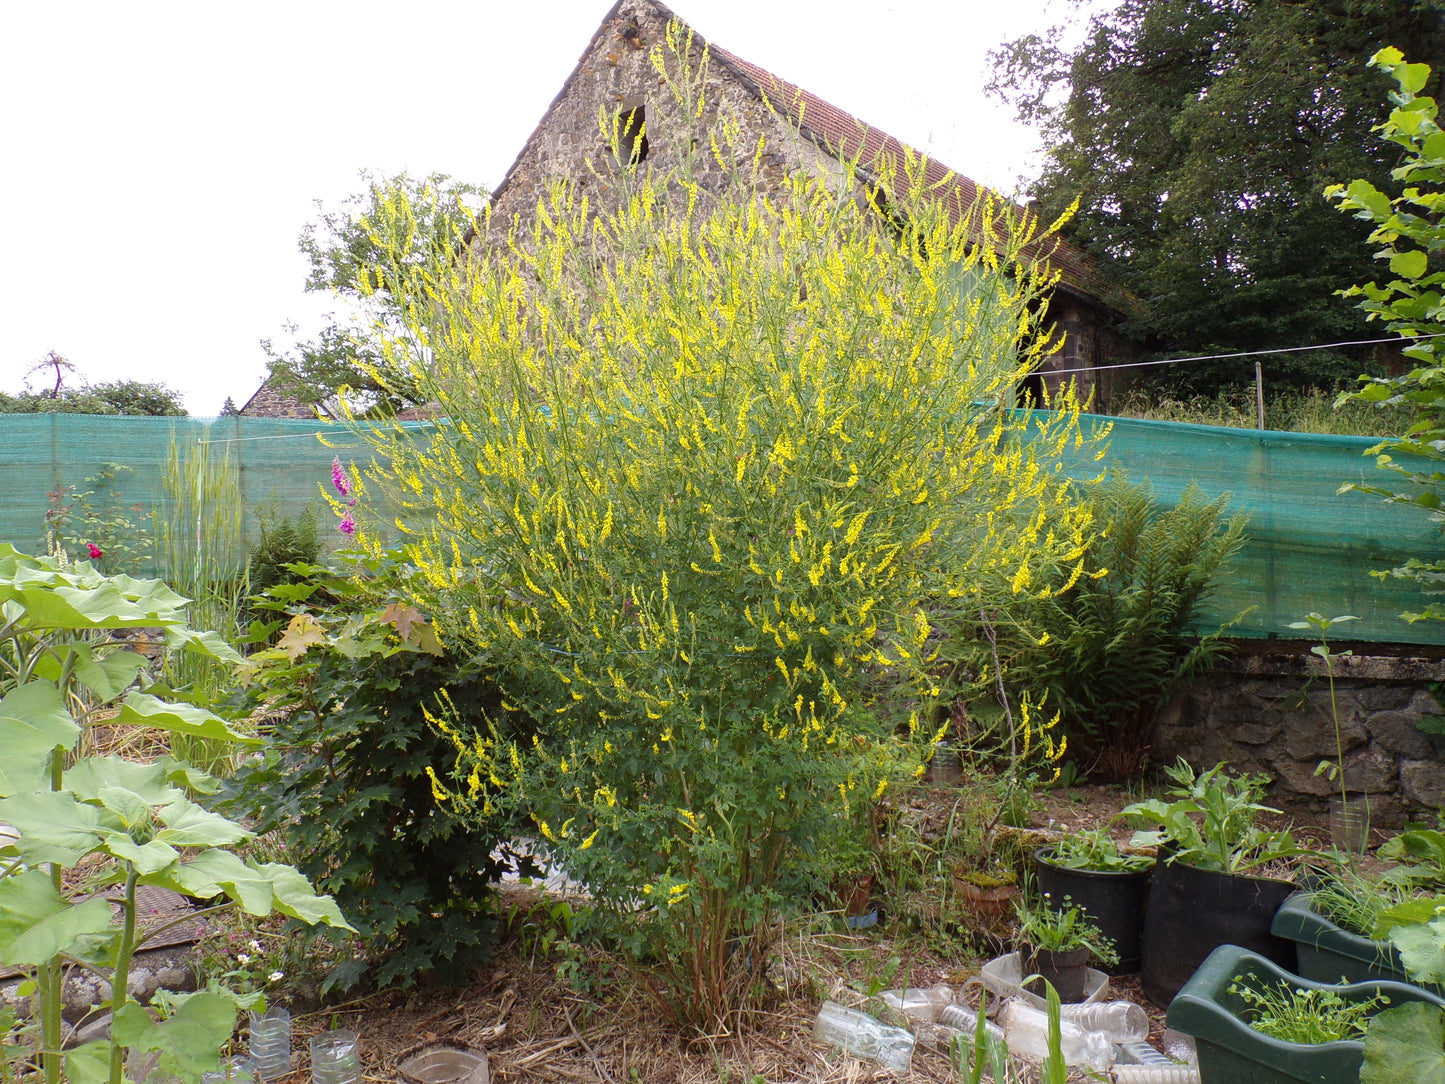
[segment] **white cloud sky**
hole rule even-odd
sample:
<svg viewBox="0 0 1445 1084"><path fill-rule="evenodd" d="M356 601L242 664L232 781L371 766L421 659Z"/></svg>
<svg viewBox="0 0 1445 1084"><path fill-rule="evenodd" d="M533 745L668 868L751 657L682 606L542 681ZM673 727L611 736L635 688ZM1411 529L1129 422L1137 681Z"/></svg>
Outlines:
<svg viewBox="0 0 1445 1084"><path fill-rule="evenodd" d="M333 205L359 188L358 170L438 172L491 186L499 182L609 8L608 0L546 0L528 5L482 0L412 0L407 4L310 0L226 5L145 1L16 4L7 8L0 60L8 166L0 174L9 245L0 269L0 391L18 391L26 371L54 348L91 380L161 381L180 391L192 414L214 415L228 395L243 404L266 374L262 337L285 343L287 320L313 331L331 300L303 292L306 267L295 240L319 198ZM1046 0L874 0L674 0L673 9L707 38L807 89L979 181L1009 192L1030 169L1037 140L982 90L989 78L986 52L1004 40L1043 29L1068 12Z"/></svg>

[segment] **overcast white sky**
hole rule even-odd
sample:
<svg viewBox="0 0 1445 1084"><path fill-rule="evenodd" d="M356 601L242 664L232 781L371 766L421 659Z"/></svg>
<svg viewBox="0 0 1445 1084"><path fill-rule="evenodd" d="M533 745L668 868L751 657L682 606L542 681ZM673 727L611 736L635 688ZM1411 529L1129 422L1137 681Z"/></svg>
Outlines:
<svg viewBox="0 0 1445 1084"><path fill-rule="evenodd" d="M265 377L264 337L287 343L287 320L313 331L331 300L303 292L306 267L295 240L318 198L333 204L360 187L358 170L441 172L489 186L498 184L610 6L610 0L415 0L380 4L369 0L259 0L238 4L84 2L7 4L0 47L0 99L5 102L0 202L9 223L0 277L0 390L18 392L27 369L55 349L92 381L131 379L163 382L181 392L191 414L215 415L228 395L242 405ZM981 182L1010 193L1031 169L1036 140L985 94L988 49L1068 14L1054 0L782 0L675 0L672 8L705 37L809 90Z"/></svg>

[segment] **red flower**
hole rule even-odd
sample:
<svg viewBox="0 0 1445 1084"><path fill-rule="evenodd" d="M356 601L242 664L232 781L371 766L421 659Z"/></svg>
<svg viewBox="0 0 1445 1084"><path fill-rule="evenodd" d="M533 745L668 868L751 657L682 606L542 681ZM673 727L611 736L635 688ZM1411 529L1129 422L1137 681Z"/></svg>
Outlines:
<svg viewBox="0 0 1445 1084"><path fill-rule="evenodd" d="M102 549L93 543L86 543L89 557L93 559L98 559L102 558L104 554Z"/></svg>

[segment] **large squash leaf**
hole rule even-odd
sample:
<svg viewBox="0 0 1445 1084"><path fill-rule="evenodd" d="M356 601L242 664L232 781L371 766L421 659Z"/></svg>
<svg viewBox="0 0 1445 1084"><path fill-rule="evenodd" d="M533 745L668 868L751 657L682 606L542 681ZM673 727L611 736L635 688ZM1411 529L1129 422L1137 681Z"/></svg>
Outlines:
<svg viewBox="0 0 1445 1084"><path fill-rule="evenodd" d="M45 871L31 870L0 881L0 961L12 967L39 966L58 953L67 951L85 939L109 931L112 919L111 909L107 900L95 898L76 905L58 893Z"/></svg>
<svg viewBox="0 0 1445 1084"><path fill-rule="evenodd" d="M1423 1003L1412 1003L1381 1011L1372 1019L1364 1044L1364 1061L1360 1076L1361 1084L1445 1084L1445 1010Z"/></svg>
<svg viewBox="0 0 1445 1084"><path fill-rule="evenodd" d="M67 712L63 695L54 684L44 681L30 681L11 690L0 702L0 797L42 789L49 785L50 753L57 747L71 749L82 731Z"/></svg>

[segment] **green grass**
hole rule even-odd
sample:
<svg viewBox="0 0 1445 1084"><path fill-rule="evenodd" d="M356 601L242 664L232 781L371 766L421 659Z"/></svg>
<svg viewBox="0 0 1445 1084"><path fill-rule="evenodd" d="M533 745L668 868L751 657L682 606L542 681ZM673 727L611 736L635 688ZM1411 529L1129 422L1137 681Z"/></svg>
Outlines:
<svg viewBox="0 0 1445 1084"><path fill-rule="evenodd" d="M1267 429L1293 432L1377 437L1398 436L1409 424L1411 412L1397 407L1382 408L1358 402L1348 402L1338 409L1333 406L1338 393L1321 390L1306 391L1284 391L1266 396L1265 425ZM1165 398L1158 400L1142 389L1134 389L1120 399L1112 413L1121 417L1242 428L1256 428L1255 403L1253 389L1224 390L1216 397L1196 396L1183 399Z"/></svg>

